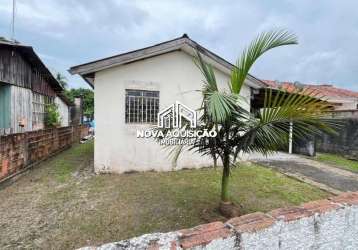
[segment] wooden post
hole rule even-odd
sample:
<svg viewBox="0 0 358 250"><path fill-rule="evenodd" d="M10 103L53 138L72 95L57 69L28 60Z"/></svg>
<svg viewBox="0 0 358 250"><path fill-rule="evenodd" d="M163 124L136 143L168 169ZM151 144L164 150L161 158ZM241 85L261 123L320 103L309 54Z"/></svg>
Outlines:
<svg viewBox="0 0 358 250"><path fill-rule="evenodd" d="M28 135L29 137L28 133L24 133L23 147L24 161L24 166L27 166L29 163L29 142Z"/></svg>
<svg viewBox="0 0 358 250"><path fill-rule="evenodd" d="M290 121L289 126L289 154L292 154L293 142L293 123L294 122Z"/></svg>

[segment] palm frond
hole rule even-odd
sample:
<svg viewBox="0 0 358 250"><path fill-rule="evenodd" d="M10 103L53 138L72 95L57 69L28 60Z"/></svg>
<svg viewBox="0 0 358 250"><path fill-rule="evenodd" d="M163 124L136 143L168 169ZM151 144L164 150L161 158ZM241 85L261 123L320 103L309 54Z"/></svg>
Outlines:
<svg viewBox="0 0 358 250"><path fill-rule="evenodd" d="M248 48L244 49L241 56L238 60L231 74L231 87L233 93L240 93L241 89L248 74L252 66L258 58L268 51L274 48L282 46L289 45L298 44L297 36L285 30L271 30L273 31L264 32L260 34L257 38L252 41Z"/></svg>
<svg viewBox="0 0 358 250"><path fill-rule="evenodd" d="M232 71L229 92L220 91L212 65L206 63L198 51L195 62L204 77L202 92L202 106L200 110L201 114L197 128L182 128L187 129L210 130L214 128L218 135L212 138L204 137L197 137L192 145L170 147L170 152L173 162L177 161L180 154L185 150L190 150L215 159L220 157L223 163L229 158L233 164L240 152L259 152L265 154L281 149L287 146L291 122L293 125L293 135L295 139L310 137L323 132L334 133L339 126L337 121L325 118L330 110L331 106L312 90L307 89L290 93L283 91L269 89L265 91L264 106L255 115L244 109L239 95L250 68L261 55L273 48L286 45L297 44L296 36L284 30L280 30L263 33L257 37L243 53L236 66Z"/></svg>
<svg viewBox="0 0 358 250"><path fill-rule="evenodd" d="M204 89L203 87L204 94L205 96L205 92L207 92L218 91L218 87L217 84L216 79L213 68L210 64L205 63L200 53L198 51L195 58L194 57L194 62L201 72L205 79L204 84Z"/></svg>
<svg viewBox="0 0 358 250"><path fill-rule="evenodd" d="M197 52L197 55L194 61L202 73L205 79L204 86L202 91L203 95L203 108L206 112L207 119L215 123L222 123L229 119L232 113L236 106L236 102L237 100L236 96L224 92L219 90L213 68L211 65L206 63L199 52Z"/></svg>
<svg viewBox="0 0 358 250"><path fill-rule="evenodd" d="M329 104L311 95L300 93L288 93L283 91L279 91L273 94L272 90L266 90L265 95L264 107L262 109L258 118L251 117L246 123L248 127L245 135L237 139L236 143L241 143L241 150L248 152L258 151L265 154L274 151L287 145L290 123L293 123L293 133L294 137L303 139L318 135L323 132L334 134L339 126L339 121L326 118L328 113L331 109Z"/></svg>

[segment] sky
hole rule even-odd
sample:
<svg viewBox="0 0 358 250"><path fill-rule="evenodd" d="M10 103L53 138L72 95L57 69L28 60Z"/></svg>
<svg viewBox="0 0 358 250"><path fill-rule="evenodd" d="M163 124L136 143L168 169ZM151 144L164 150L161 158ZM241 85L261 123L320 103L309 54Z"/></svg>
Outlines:
<svg viewBox="0 0 358 250"><path fill-rule="evenodd" d="M298 81L302 83L316 83L333 84L340 87L358 91L358 0L315 0L282 0L278 1L252 0L215 0L169 0L105 0L16 0L15 39L25 44L31 45L52 72L59 72L68 78L70 88L89 87L80 77L70 75L67 71L71 66L141 48L178 37L184 33L200 44L231 62L235 62L242 51L260 32L278 28L283 28L295 33L299 39L299 45L288 46L272 50L259 59L249 73L258 78L285 81ZM0 0L0 35L9 38L11 33L12 0Z"/></svg>

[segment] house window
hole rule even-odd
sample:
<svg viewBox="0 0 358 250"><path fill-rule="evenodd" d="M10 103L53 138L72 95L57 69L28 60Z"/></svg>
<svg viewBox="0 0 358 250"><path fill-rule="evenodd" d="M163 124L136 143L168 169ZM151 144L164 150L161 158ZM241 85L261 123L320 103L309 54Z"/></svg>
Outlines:
<svg viewBox="0 0 358 250"><path fill-rule="evenodd" d="M44 128L44 124L46 112L46 105L54 102L54 98L35 93L33 93L33 101L32 105L33 107L32 112L33 110L32 119L32 123L33 129L39 129Z"/></svg>
<svg viewBox="0 0 358 250"><path fill-rule="evenodd" d="M125 123L157 123L157 117L159 110L159 91L135 90L126 89L125 108Z"/></svg>

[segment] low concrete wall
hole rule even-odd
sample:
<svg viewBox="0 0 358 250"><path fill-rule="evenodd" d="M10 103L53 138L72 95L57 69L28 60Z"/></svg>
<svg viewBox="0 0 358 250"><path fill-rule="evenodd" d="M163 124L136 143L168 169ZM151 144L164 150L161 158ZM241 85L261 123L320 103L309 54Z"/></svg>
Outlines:
<svg viewBox="0 0 358 250"><path fill-rule="evenodd" d="M337 131L339 135L333 136L335 135L324 135L318 138L317 139L316 148L317 152L323 152L340 154L350 158L358 160L358 119L342 119L342 127Z"/></svg>
<svg viewBox="0 0 358 250"><path fill-rule="evenodd" d="M68 127L65 127L41 130L15 134L4 136L0 136L0 182L12 177L21 172L29 166L47 158L56 153L57 153L70 146L75 142L79 142L81 138L88 134L88 128L81 126L72 126Z"/></svg>
<svg viewBox="0 0 358 250"><path fill-rule="evenodd" d="M316 143L315 138L308 138L304 139L294 139L293 149L293 153L298 154L310 156L315 156L316 154Z"/></svg>
<svg viewBox="0 0 358 250"><path fill-rule="evenodd" d="M295 207L277 209L265 214L258 212L231 219L225 223L219 222L215 222L198 226L190 229L186 229L167 233L159 233L149 234L134 238L113 243L106 244L98 247L85 247L80 250L109 250L142 249L158 250L163 249L173 250L178 249L223 249L227 250L234 249L261 249L265 250L274 249L358 249L358 192L353 193L347 193L324 200L314 201Z"/></svg>
<svg viewBox="0 0 358 250"><path fill-rule="evenodd" d="M358 119L358 109L353 109L355 110L337 110L330 113L330 117L333 118L353 118Z"/></svg>

